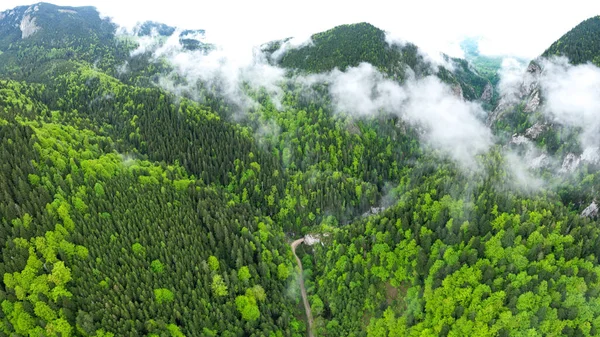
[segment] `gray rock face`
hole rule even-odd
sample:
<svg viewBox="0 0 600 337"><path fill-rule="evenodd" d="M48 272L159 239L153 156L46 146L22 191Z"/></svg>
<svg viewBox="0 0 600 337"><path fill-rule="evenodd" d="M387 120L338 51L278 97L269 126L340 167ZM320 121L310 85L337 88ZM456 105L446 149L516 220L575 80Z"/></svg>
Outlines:
<svg viewBox="0 0 600 337"><path fill-rule="evenodd" d="M530 63L526 71L526 74L520 89L521 98L532 96L533 92L539 89L539 78L542 72L541 68L538 64L534 62L530 62Z"/></svg>
<svg viewBox="0 0 600 337"><path fill-rule="evenodd" d="M562 166L560 170L561 173L568 173L572 172L579 166L581 162L581 158L573 153L568 153L563 162Z"/></svg>
<svg viewBox="0 0 600 337"><path fill-rule="evenodd" d="M480 99L485 102L490 103L493 96L494 91L493 90L493 86L488 82L485 87Z"/></svg>
<svg viewBox="0 0 600 337"><path fill-rule="evenodd" d="M525 144L529 143L529 141L526 137L522 135L514 134L511 139L509 143L509 144L514 145L518 145Z"/></svg>
<svg viewBox="0 0 600 337"><path fill-rule="evenodd" d="M535 88L532 94L530 95L524 111L530 113L536 111L539 106L541 101L540 97L540 93L538 88Z"/></svg>
<svg viewBox="0 0 600 337"><path fill-rule="evenodd" d="M598 216L598 212L599 210L598 206L594 200L587 208L582 211L581 216L584 217L590 217L588 218L596 217Z"/></svg>
<svg viewBox="0 0 600 337"><path fill-rule="evenodd" d="M27 8L21 21L19 27L22 33L22 39L26 39L36 33L40 28L36 23L36 18L32 16L32 15L39 10L39 6L35 5Z"/></svg>
<svg viewBox="0 0 600 337"><path fill-rule="evenodd" d="M454 95L462 99L464 98L463 93L462 87L458 84L457 84L452 87L452 92L453 90Z"/></svg>
<svg viewBox="0 0 600 337"><path fill-rule="evenodd" d="M528 167L533 169L537 169L545 167L549 165L550 163L550 159L547 154L543 153L537 157L534 158L528 163Z"/></svg>
<svg viewBox="0 0 600 337"><path fill-rule="evenodd" d="M548 129L548 125L538 122L533 125L533 126L529 128L525 131L525 135L527 138L535 140L540 134Z"/></svg>
<svg viewBox="0 0 600 337"><path fill-rule="evenodd" d="M501 118L502 115L512 106L512 102L503 98L499 101L499 102L496 108L489 114L487 122L488 125L491 125L496 121Z"/></svg>
<svg viewBox="0 0 600 337"><path fill-rule="evenodd" d="M501 118L507 112L513 108L517 103L525 101L526 105L524 111L530 113L536 111L539 107L541 103L541 99L539 79L542 73L542 69L536 62L531 62L528 67L523 77L523 79L519 87L514 90L511 94L501 97L497 107L488 117L488 125L490 125Z"/></svg>
<svg viewBox="0 0 600 337"><path fill-rule="evenodd" d="M564 160L561 168L558 172L565 173L570 173L575 171L582 163L595 164L600 164L600 148L596 147L589 147L584 149L583 153L579 156L572 153L567 154Z"/></svg>
<svg viewBox="0 0 600 337"><path fill-rule="evenodd" d="M22 32L22 39L26 39L34 34L39 30L39 26L36 25L36 18L31 17L29 14L24 16L21 22L20 27L20 28Z"/></svg>

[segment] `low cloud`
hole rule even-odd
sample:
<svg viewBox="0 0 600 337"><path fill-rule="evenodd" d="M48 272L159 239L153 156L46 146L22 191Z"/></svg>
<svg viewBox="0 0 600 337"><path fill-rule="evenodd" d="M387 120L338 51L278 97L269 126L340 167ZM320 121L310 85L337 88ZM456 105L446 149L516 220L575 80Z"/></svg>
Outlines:
<svg viewBox="0 0 600 337"><path fill-rule="evenodd" d="M453 42L454 43L445 44L446 49L442 51L438 46L427 44L418 44L418 55L422 57L426 62L435 67L435 70L438 71L440 66L442 66L448 70L454 71L455 67L452 61L447 57L464 58L464 53L459 43ZM402 37L390 32L386 32L385 39L387 44L392 47L396 46L402 48L409 43Z"/></svg>
<svg viewBox="0 0 600 337"><path fill-rule="evenodd" d="M564 125L582 129L580 140L583 149L596 148L600 145L600 68L591 64L571 65L566 58L554 58L543 63L543 73L540 80L544 101L542 112L552 120Z"/></svg>
<svg viewBox="0 0 600 337"><path fill-rule="evenodd" d="M477 155L485 153L493 143L492 133L480 119L485 113L479 104L465 101L461 98L457 97L448 86L435 77L431 76L408 84L409 101L404 115L411 122L422 125L426 128L425 141L437 149L441 150L463 166L473 167Z"/></svg>
<svg viewBox="0 0 600 337"><path fill-rule="evenodd" d="M498 84L498 89L504 103L515 103L519 101L522 86L527 82L531 81L526 71L527 67L527 64L513 58L504 58L501 65L501 69L499 71L500 80Z"/></svg>
<svg viewBox="0 0 600 337"><path fill-rule="evenodd" d="M541 113L546 121L537 121L535 125L562 126L568 127L562 130L563 138L570 132L579 132L578 140L581 147L581 154L571 153L562 153L560 158L549 155L524 135L516 135L511 138L511 149L505 152L506 169L513 175L516 184L527 190L536 190L549 184L540 177L539 170L552 172L560 180L573 173L582 163L600 164L600 68L590 64L572 65L565 57L554 57L549 59L541 58L536 60L537 66L535 73L530 71L533 67L512 59L505 59L500 74L499 89L502 95L500 106L510 107L520 103L533 93L539 91L542 103L530 112L533 119L535 111Z"/></svg>
<svg viewBox="0 0 600 337"><path fill-rule="evenodd" d="M130 52L130 56L133 57L147 53L152 51L159 47L159 41L157 41L157 35L158 37L157 33L155 37L154 35L145 36L138 38L137 43L138 43L138 47L134 50Z"/></svg>
<svg viewBox="0 0 600 337"><path fill-rule="evenodd" d="M381 110L386 110L392 112L400 111L402 105L408 97L406 91L395 82L387 79L371 65L367 63L362 63L358 67L350 68L343 72L336 69L322 79L330 83L329 90L333 100L335 111L348 113L354 116L373 116Z"/></svg>
<svg viewBox="0 0 600 337"><path fill-rule="evenodd" d="M281 132L281 128L276 122L272 120L267 121L262 121L255 131L254 136L258 143L262 146L266 146L269 144L278 144L279 138Z"/></svg>
<svg viewBox="0 0 600 337"><path fill-rule="evenodd" d="M491 132L482 121L486 114L479 104L466 101L456 95L449 86L443 83L435 75L419 79L410 78L402 85L386 78L370 64L364 63L343 72L336 69L329 73L310 76L302 80L310 84L321 81L329 84L334 112L357 118L374 116L380 113L394 114L421 130L424 143L445 154L465 168L476 168L476 155L485 153L494 142Z"/></svg>
<svg viewBox="0 0 600 337"><path fill-rule="evenodd" d="M515 104L520 102L525 96L539 89L542 97L542 103L539 110L550 122L581 129L580 140L583 150L600 146L600 69L592 64L572 65L565 57L554 57L550 59L537 59L540 71L535 74L527 71L527 66L513 59L505 59L500 72L501 79L499 83L499 89L502 96L500 104Z"/></svg>
<svg viewBox="0 0 600 337"><path fill-rule="evenodd" d="M524 136L514 136L508 145L503 149L502 154L504 161L504 165L503 169L510 175L508 181L512 188L526 192L535 192L540 190L544 187L548 186L548 182L543 179L540 175L541 170L556 168L557 161L542 150L535 146L533 142Z"/></svg>
<svg viewBox="0 0 600 337"><path fill-rule="evenodd" d="M334 112L353 118L371 117L381 113L396 115L420 130L423 143L458 163L462 168L477 169L477 156L486 152L494 142L491 132L482 121L486 114L479 104L465 101L447 85L434 76L417 79L410 75L403 84L388 79L370 64L364 63L343 72L336 69L325 74L301 75L291 78L287 77L284 69L270 65L266 56L256 47L252 51L226 48L218 48L208 53L202 50L190 51L184 49L179 40L180 31L176 31L173 35L157 45L145 40L136 53L151 52L154 58L167 60L174 69L173 73L160 79L159 84L165 88L180 94L192 95L195 99L203 100L196 84L200 81L205 89L218 88L218 92L235 105L238 117L259 106L247 93L246 87L265 90L278 109L282 109L283 85L292 81L295 86L300 85L309 92L313 84L327 84ZM310 40L287 41L280 49L295 48L308 44Z"/></svg>
<svg viewBox="0 0 600 337"><path fill-rule="evenodd" d="M233 116L242 116L246 110L257 107L257 103L245 92L244 85L248 85L252 88L257 89L262 88L271 96L276 107L280 108L283 94L280 84L284 80L285 70L269 65L266 58L258 48L242 49L234 45L219 46L211 50L187 50L181 43L181 30L177 29L171 36L162 41L155 31L149 36L145 36L138 39L139 47L132 52L131 57L147 53L156 61L165 60L172 66L173 72L159 78L158 85L179 95L186 95L200 101L204 100L206 92L201 93L197 84L202 83L203 90L223 96L236 110Z"/></svg>
<svg viewBox="0 0 600 337"><path fill-rule="evenodd" d="M306 36L302 37L293 37L286 40L282 43L278 50L277 50L270 56L273 61L279 62L288 51L295 49L313 45L313 42L311 36Z"/></svg>
<svg viewBox="0 0 600 337"><path fill-rule="evenodd" d="M547 184L534 170L536 165L545 158L541 155L532 159L531 154L524 154L520 155L512 151L508 151L503 154L504 162L504 169L509 173L510 177L507 181L509 181L510 187L514 189L526 192L535 192L540 190Z"/></svg>

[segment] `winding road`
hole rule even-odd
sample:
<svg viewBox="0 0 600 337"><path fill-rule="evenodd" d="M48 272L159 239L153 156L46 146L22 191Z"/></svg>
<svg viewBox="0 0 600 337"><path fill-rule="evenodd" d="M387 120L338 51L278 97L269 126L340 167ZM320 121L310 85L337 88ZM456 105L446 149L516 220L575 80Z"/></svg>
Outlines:
<svg viewBox="0 0 600 337"><path fill-rule="evenodd" d="M308 337L314 337L313 330L313 319L311 310L307 295L303 278L303 269L301 261L296 254L296 247L300 244L304 242L304 237L291 243L292 251L297 261L300 271L300 283L301 293L306 313L308 324Z"/></svg>

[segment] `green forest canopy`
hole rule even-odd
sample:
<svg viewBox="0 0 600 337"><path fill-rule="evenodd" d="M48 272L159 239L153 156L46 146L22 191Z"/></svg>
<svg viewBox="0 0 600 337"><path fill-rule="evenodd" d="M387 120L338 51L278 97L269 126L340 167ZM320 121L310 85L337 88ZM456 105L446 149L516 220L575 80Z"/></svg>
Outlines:
<svg viewBox="0 0 600 337"><path fill-rule="evenodd" d="M328 96L308 102L297 87L286 87L280 110L263 91L246 90L260 105L243 124L231 121L218 101L203 105L147 84L162 68L141 57L126 77L117 77L116 68L127 56L132 44L119 44L112 34L101 34L104 22L76 36L64 31L64 44L50 46L34 41L1 47L8 63L0 73L0 241L2 245L0 269L0 334L23 336L305 336L306 329L289 241L306 233L321 233L323 244L299 249L318 336L443 336L596 335L600 333L599 278L600 235L597 219L582 218L573 200L591 201L600 176L593 166L580 171L570 189L527 194L507 187L510 180L499 145L478 159L484 170L468 174L420 146L417 132L396 117L383 115L372 119L344 120L332 113ZM282 62L307 71L318 72L370 62L382 69L394 69L391 63L401 59L409 65L418 58L410 46L399 54L382 41L383 32L367 23L341 27L313 36L315 46L286 55ZM271 122L279 132L256 138L256 129ZM50 18L63 8L42 4L40 18ZM464 73L456 77L465 83L488 83ZM345 53L343 41L355 41L354 53ZM97 54L111 57L94 66L93 59ZM377 214L363 215L381 204L387 207ZM83 26L97 21L77 20L71 23ZM503 125L509 132L523 123ZM96 17L85 8L76 11Z"/></svg>

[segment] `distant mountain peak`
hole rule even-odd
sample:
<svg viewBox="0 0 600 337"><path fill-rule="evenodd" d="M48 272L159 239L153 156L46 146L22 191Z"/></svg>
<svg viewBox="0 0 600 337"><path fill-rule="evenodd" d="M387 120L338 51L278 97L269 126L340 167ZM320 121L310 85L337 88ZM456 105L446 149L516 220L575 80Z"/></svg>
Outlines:
<svg viewBox="0 0 600 337"><path fill-rule="evenodd" d="M262 51L266 53L274 63L286 68L302 72L315 73L329 72L335 69L343 71L349 68L357 67L362 63L368 63L393 80L403 81L413 75L419 76L436 75L444 82L450 85L459 96L470 100L483 99L488 102L493 94L492 88L488 80L480 76L466 61L445 56L445 66L449 69L436 65L422 53L416 45L407 42L399 43L389 43L386 32L366 22L340 25L325 31L311 35L311 42L296 46L289 44L290 39L270 42L263 45Z"/></svg>
<svg viewBox="0 0 600 337"><path fill-rule="evenodd" d="M98 31L101 25L112 25L109 21L101 18L99 13L95 7L81 7L59 6L44 2L40 2L29 6L20 6L0 13L0 49L3 42L13 43L18 41L35 37L41 32L45 32L48 34L40 34L39 40L44 41L55 39L60 36L77 35L81 35L81 33Z"/></svg>

